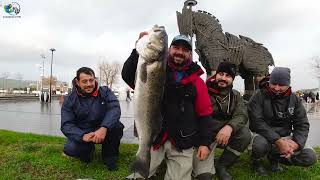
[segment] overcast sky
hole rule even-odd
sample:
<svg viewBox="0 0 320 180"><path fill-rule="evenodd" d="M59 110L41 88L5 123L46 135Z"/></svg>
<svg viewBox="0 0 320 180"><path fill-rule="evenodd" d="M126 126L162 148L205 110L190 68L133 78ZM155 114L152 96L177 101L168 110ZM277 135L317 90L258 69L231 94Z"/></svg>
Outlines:
<svg viewBox="0 0 320 180"><path fill-rule="evenodd" d="M22 73L23 79L34 80L39 79L41 72L38 65L43 63L40 54L45 54L45 75L49 75L51 54L49 48L55 48L53 73L59 80L70 81L79 67L86 66L96 69L98 63L105 59L109 61L116 61L122 64L130 54L139 33L149 29L155 24L164 25L169 36L169 42L178 32L176 11L181 11L184 0L163 0L159 1L149 0L129 0L125 1L117 0L55 0L50 1L40 0L15 0L21 7L20 18L3 18L4 14L3 5L13 2L0 0L0 77L3 72L10 72L10 78L15 78L15 74ZM303 88L312 88L320 86L314 75L311 65L311 57L320 55L320 1L316 0L205 0L198 0L198 5L192 9L197 10L205 10L216 16L220 20L223 30L232 34L248 36L256 41L264 44L272 54L275 61L276 66L286 66L291 68L292 86L295 90ZM243 88L240 84L240 78L237 78L236 88Z"/></svg>

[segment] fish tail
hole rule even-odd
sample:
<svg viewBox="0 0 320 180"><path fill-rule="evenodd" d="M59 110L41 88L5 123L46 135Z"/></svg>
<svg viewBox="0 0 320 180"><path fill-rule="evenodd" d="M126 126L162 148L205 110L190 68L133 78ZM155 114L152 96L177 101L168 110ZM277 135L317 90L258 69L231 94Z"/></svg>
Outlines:
<svg viewBox="0 0 320 180"><path fill-rule="evenodd" d="M148 178L149 174L150 162L151 155L150 154L150 150L145 153L143 157L138 155L133 163L132 163L130 168L132 172L137 172L142 176L145 178Z"/></svg>

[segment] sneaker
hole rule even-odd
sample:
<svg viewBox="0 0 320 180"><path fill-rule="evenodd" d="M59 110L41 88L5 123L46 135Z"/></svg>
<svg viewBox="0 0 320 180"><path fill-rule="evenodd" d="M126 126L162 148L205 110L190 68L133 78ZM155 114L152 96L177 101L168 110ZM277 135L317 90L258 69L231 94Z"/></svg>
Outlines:
<svg viewBox="0 0 320 180"><path fill-rule="evenodd" d="M67 159L75 159L73 157L68 155L63 152L62 151L62 156Z"/></svg>

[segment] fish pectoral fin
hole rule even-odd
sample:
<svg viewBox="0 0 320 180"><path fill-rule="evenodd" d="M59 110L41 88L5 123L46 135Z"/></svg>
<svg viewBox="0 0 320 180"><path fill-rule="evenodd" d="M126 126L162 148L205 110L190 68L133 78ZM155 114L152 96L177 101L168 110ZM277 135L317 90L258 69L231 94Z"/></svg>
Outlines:
<svg viewBox="0 0 320 180"><path fill-rule="evenodd" d="M143 83L146 83L147 79L147 64L145 63L144 62L141 66L140 72L141 70L140 74L140 78Z"/></svg>

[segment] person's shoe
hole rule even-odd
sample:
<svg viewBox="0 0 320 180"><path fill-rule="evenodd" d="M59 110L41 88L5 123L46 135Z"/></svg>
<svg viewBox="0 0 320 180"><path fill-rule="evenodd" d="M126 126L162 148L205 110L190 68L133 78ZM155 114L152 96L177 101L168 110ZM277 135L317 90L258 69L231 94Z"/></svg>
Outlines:
<svg viewBox="0 0 320 180"><path fill-rule="evenodd" d="M110 171L117 171L118 169L116 162L115 164L109 164L107 165L107 169Z"/></svg>
<svg viewBox="0 0 320 180"><path fill-rule="evenodd" d="M80 158L80 162L81 161L85 163L89 163L93 160L94 152L95 151L92 151L88 154L90 155L80 156L79 160Z"/></svg>
<svg viewBox="0 0 320 180"><path fill-rule="evenodd" d="M216 168L216 170L218 177L219 180L231 180L234 178L227 172L227 168L224 166L219 166L219 164Z"/></svg>
<svg viewBox="0 0 320 180"><path fill-rule="evenodd" d="M89 163L91 162L93 158L91 157L80 157L80 161L88 164Z"/></svg>
<svg viewBox="0 0 320 180"><path fill-rule="evenodd" d="M124 179L129 180L145 180L145 178L140 177L142 178L138 177L136 177L135 173L133 173L131 174ZM151 179L153 178L148 178Z"/></svg>
<svg viewBox="0 0 320 180"><path fill-rule="evenodd" d="M67 159L72 160L70 159L74 159L74 157L68 155L63 152L62 151L62 156Z"/></svg>
<svg viewBox="0 0 320 180"><path fill-rule="evenodd" d="M252 166L254 174L258 176L267 176L269 175L268 172L263 165L261 160L253 160Z"/></svg>
<svg viewBox="0 0 320 180"><path fill-rule="evenodd" d="M267 156L271 166L271 171L274 172L282 172L283 170L283 169L280 164L280 159L275 156L269 155Z"/></svg>
<svg viewBox="0 0 320 180"><path fill-rule="evenodd" d="M118 158L116 157L109 157L104 159L104 164L108 167L106 168L110 171L117 171L118 169L117 164Z"/></svg>
<svg viewBox="0 0 320 180"><path fill-rule="evenodd" d="M209 173L204 173L202 174L201 174L196 177L197 179L198 180L212 180L213 178L213 174Z"/></svg>
<svg viewBox="0 0 320 180"><path fill-rule="evenodd" d="M239 157L231 151L225 149L222 154L216 162L215 160L215 166L218 177L221 180L232 180L233 178L229 173L227 170L227 167L229 167L233 165Z"/></svg>
<svg viewBox="0 0 320 180"><path fill-rule="evenodd" d="M275 160L270 160L271 167L271 171L274 172L282 172L283 170L283 169L280 164L279 161Z"/></svg>

